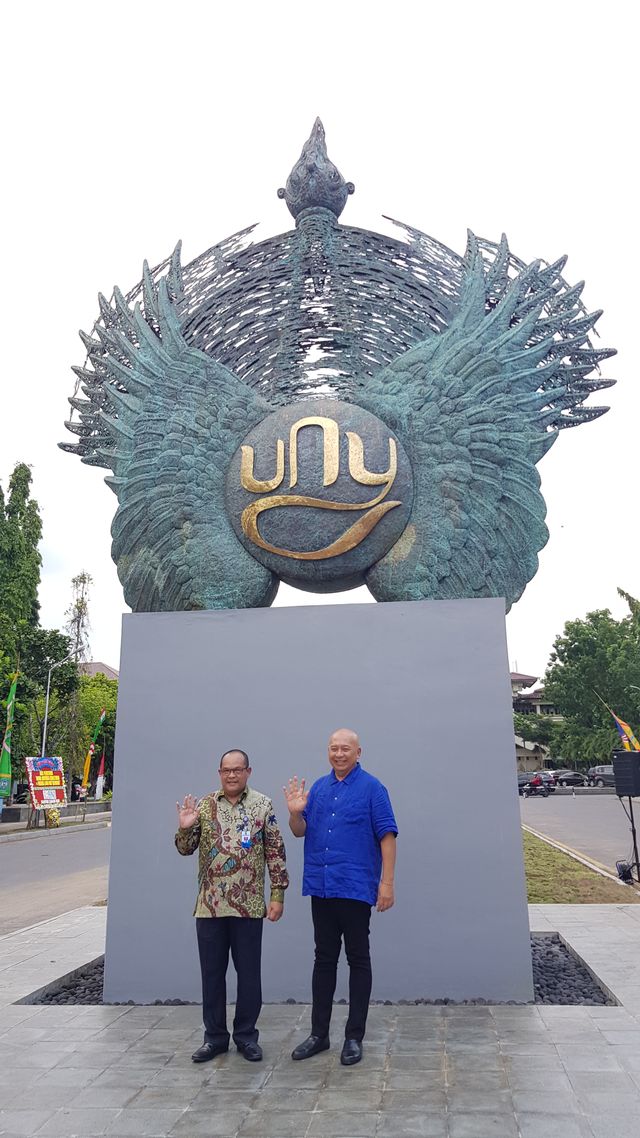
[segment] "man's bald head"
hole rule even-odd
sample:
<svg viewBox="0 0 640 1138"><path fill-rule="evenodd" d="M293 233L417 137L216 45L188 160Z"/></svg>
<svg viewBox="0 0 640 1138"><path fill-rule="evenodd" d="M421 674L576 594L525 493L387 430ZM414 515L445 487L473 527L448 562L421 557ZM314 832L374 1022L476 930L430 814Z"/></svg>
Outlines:
<svg viewBox="0 0 640 1138"><path fill-rule="evenodd" d="M341 728L334 731L330 737L328 747L328 758L336 776L340 780L344 779L356 765L359 759L361 752L360 742L357 733L351 729Z"/></svg>

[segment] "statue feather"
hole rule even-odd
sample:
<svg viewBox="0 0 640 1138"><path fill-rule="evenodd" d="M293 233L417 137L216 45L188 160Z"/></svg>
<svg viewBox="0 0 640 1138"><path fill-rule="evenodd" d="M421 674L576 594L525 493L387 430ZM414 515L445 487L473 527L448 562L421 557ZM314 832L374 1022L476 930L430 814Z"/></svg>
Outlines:
<svg viewBox="0 0 640 1138"><path fill-rule="evenodd" d="M508 607L518 598L537 569L538 553L546 542L545 510L536 464L554 442L567 408L576 422L580 421L588 371L613 351L592 349L586 340L600 313L586 314L578 302L582 286L567 287L560 277L566 258L544 267L537 261L505 280L511 259L504 238L491 265L486 264L473 234L468 234L467 269L458 309L447 328L423 340L362 385L353 400L376 413L403 439L415 474L414 504L409 524L397 544L367 573L367 584L377 600L390 600L471 596L504 596ZM587 408L583 414L599 413L599 408Z"/></svg>
<svg viewBox="0 0 640 1138"><path fill-rule="evenodd" d="M90 340L92 352L99 352L100 370L87 376L102 386L100 402L93 394L95 455L114 473L106 480L117 495L119 504L112 526L112 551L127 602L134 611L201 609L271 604L277 588L277 578L251 557L239 543L224 511L224 485L228 464L245 434L273 408L217 361L185 343L178 310L180 287L179 259L174 256L169 279L153 280L146 266L143 275L144 313L139 303L130 309L119 290L114 292L114 310L103 297L100 302L103 326L95 328L100 341Z"/></svg>

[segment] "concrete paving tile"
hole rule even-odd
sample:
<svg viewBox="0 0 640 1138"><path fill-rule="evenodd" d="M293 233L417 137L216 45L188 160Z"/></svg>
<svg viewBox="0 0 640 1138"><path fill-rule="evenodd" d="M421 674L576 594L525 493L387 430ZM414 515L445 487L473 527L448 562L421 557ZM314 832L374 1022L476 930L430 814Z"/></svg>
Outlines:
<svg viewBox="0 0 640 1138"><path fill-rule="evenodd" d="M610 1093L625 1094L635 1094L636 1088L632 1077L629 1073L622 1071L608 1071L602 1080L594 1079L593 1073L572 1071L568 1075L571 1086L575 1093L580 1094L601 1090L605 1090Z"/></svg>
<svg viewBox="0 0 640 1138"><path fill-rule="evenodd" d="M136 1091L130 1088L122 1092L128 1094L127 1103L132 1109L151 1108L157 1109L164 1108L181 1107L185 1109L190 1106L201 1092L202 1088L200 1084L181 1085L171 1081L170 1085L161 1086L161 1085L148 1086ZM102 1088L105 1095L109 1093L109 1088ZM90 1095L92 1087L85 1094ZM124 1102L119 1105L125 1106Z"/></svg>
<svg viewBox="0 0 640 1138"><path fill-rule="evenodd" d="M624 1113L626 1117L635 1118L638 1126L638 1133L640 1133L640 1094L636 1087L629 1093L620 1093L611 1091L606 1088L580 1092L577 1096L581 1110L588 1116L592 1114L603 1114L608 1111L612 1113Z"/></svg>
<svg viewBox="0 0 640 1138"><path fill-rule="evenodd" d="M167 1068L162 1068L155 1072L145 1069L141 1069L147 1077L144 1083L145 1086L194 1086L201 1087L209 1083L215 1074L215 1068L209 1064L193 1064L187 1069L171 1069L170 1079L167 1075ZM107 1071L107 1075L112 1073Z"/></svg>
<svg viewBox="0 0 640 1138"><path fill-rule="evenodd" d="M119 1108L80 1109L64 1108L57 1111L38 1129L31 1132L39 1138L92 1138L106 1133L108 1127L120 1113Z"/></svg>
<svg viewBox="0 0 640 1138"><path fill-rule="evenodd" d="M3 1088L9 1088L10 1091L21 1091L25 1088L34 1084L41 1073L33 1068L6 1066L6 1059L0 1062L0 1100L6 1096L6 1092Z"/></svg>
<svg viewBox="0 0 640 1138"><path fill-rule="evenodd" d="M320 1093L318 1089L310 1089L296 1088L287 1090L285 1100L282 1088L278 1088L268 1085L257 1092L250 1102L251 1110L261 1109L267 1112L282 1109L284 1100L287 1112L309 1112L314 1110Z"/></svg>
<svg viewBox="0 0 640 1138"><path fill-rule="evenodd" d="M92 1068L85 1069L75 1068L62 1069L57 1066L46 1072L34 1072L37 1078L37 1085L41 1087L56 1087L60 1086L80 1090L100 1076L100 1071Z"/></svg>
<svg viewBox="0 0 640 1138"><path fill-rule="evenodd" d="M150 1051L133 1047L125 1052L118 1052L115 1058L110 1053L109 1066L125 1066L134 1065L138 1067L157 1068L164 1066L174 1059L176 1053L169 1051ZM108 1049L104 1048L105 1054ZM188 1062L191 1063L189 1055Z"/></svg>
<svg viewBox="0 0 640 1138"><path fill-rule="evenodd" d="M441 1068L434 1072L427 1071L423 1072L416 1071L412 1072L404 1071L399 1072L391 1070L386 1081L387 1088L398 1091L411 1091L426 1087L444 1085L444 1069ZM421 1074L424 1078L420 1078Z"/></svg>
<svg viewBox="0 0 640 1138"><path fill-rule="evenodd" d="M29 1069L48 1070L58 1065L67 1055L56 1049L49 1051L43 1048L14 1048L12 1052L11 1062L15 1066ZM69 1056L73 1056L75 1052L68 1052Z"/></svg>
<svg viewBox="0 0 640 1138"><path fill-rule="evenodd" d="M640 1025L637 1030L619 1030L601 1029L601 1036L611 1045L628 1047L636 1052L640 1052Z"/></svg>
<svg viewBox="0 0 640 1138"><path fill-rule="evenodd" d="M408 1053L389 1052L388 1063L390 1070L397 1072L404 1072L432 1070L439 1070L444 1067L446 1054L444 1050Z"/></svg>
<svg viewBox="0 0 640 1138"><path fill-rule="evenodd" d="M446 1093L444 1087L434 1087L410 1092L390 1090L385 1090L382 1101L382 1115L392 1117L398 1112L404 1113L409 1112L421 1112L425 1114L438 1113L445 1114L447 1106Z"/></svg>
<svg viewBox="0 0 640 1138"><path fill-rule="evenodd" d="M501 1044L501 1049L503 1054L508 1055L523 1055L530 1056L541 1054L553 1053L554 1045L552 1039L541 1037L540 1037L503 1042Z"/></svg>
<svg viewBox="0 0 640 1138"><path fill-rule="evenodd" d="M447 1070L452 1072L467 1071L472 1072L493 1071L500 1071L506 1068L505 1056L499 1051L495 1052L461 1053L452 1053L447 1051L445 1061Z"/></svg>
<svg viewBox="0 0 640 1138"><path fill-rule="evenodd" d="M449 1138L518 1138L518 1132L514 1116L510 1114L493 1114L480 1115L476 1113L456 1113L447 1115L448 1133Z"/></svg>
<svg viewBox="0 0 640 1138"><path fill-rule="evenodd" d="M137 1091L142 1089L151 1083L158 1072L152 1069L132 1066L128 1068L115 1068L111 1067L103 1071L92 1070L91 1074L95 1077L90 1086L97 1088L127 1087ZM61 1068L55 1068L55 1076L59 1072Z"/></svg>
<svg viewBox="0 0 640 1138"><path fill-rule="evenodd" d="M283 1111L269 1111L251 1110L238 1129L238 1138L299 1138L306 1133L313 1114L297 1112L289 1114L287 1109Z"/></svg>
<svg viewBox="0 0 640 1138"><path fill-rule="evenodd" d="M355 1087L347 1083L339 1088L334 1087L322 1089L319 1094L317 1104L317 1111L333 1111L340 1110L351 1111L355 1110L362 1111L379 1111L382 1101L382 1088L368 1088L364 1086Z"/></svg>
<svg viewBox="0 0 640 1138"><path fill-rule="evenodd" d="M70 1106L75 1099L77 1088L50 1084L44 1087L37 1081L19 1094L13 1087L4 1097L4 1105L9 1109L16 1103L23 1103L30 1108L53 1111L62 1107Z"/></svg>
<svg viewBox="0 0 640 1138"><path fill-rule="evenodd" d="M397 1111L392 1114L381 1117L375 1138L447 1138L447 1124L444 1112L440 1114L423 1114L418 1111Z"/></svg>
<svg viewBox="0 0 640 1138"><path fill-rule="evenodd" d="M249 1064L244 1060L241 1065L234 1069L218 1069L208 1083L215 1090L240 1090L244 1092L257 1091L270 1076L269 1068L262 1064ZM171 1067L166 1068L168 1075L169 1084Z"/></svg>
<svg viewBox="0 0 640 1138"><path fill-rule="evenodd" d="M554 1089L552 1093L548 1093L546 1089L530 1090L517 1090L512 1091L514 1107L517 1113L558 1114L566 1114L570 1115L580 1113L578 1099L571 1089L567 1090L560 1090Z"/></svg>
<svg viewBox="0 0 640 1138"><path fill-rule="evenodd" d="M511 1091L507 1089L487 1091L467 1090L461 1090L457 1086L447 1087L447 1099L448 1107L451 1112L467 1113L472 1111L477 1114L483 1113L498 1114L506 1113L513 1115L513 1103Z"/></svg>
<svg viewBox="0 0 640 1138"><path fill-rule="evenodd" d="M553 1115L530 1114L522 1113L517 1116L520 1138L592 1138L593 1133L587 1120L579 1116L574 1117L564 1114ZM610 1131L606 1133L606 1138L622 1138ZM598 1138L605 1138L604 1134Z"/></svg>
<svg viewBox="0 0 640 1138"><path fill-rule="evenodd" d="M595 1048L571 1046L565 1046L560 1044L557 1048L560 1059L567 1071L591 1071L595 1073L620 1070L621 1067L611 1049L602 1048Z"/></svg>
<svg viewBox="0 0 640 1138"><path fill-rule="evenodd" d="M245 1108L213 1113L209 1110L186 1110L174 1124L168 1132L171 1137L196 1138L203 1136L210 1138L219 1138L236 1135L240 1126L249 1111Z"/></svg>
<svg viewBox="0 0 640 1138"><path fill-rule="evenodd" d="M513 1090L543 1092L552 1097L557 1092L570 1092L573 1088L573 1079L557 1065L556 1070L535 1070L520 1068L515 1070L511 1069L507 1074L508 1081ZM580 1077L592 1080L592 1076L580 1072Z"/></svg>
<svg viewBox="0 0 640 1138"><path fill-rule="evenodd" d="M508 1073L519 1071L563 1071L562 1063L555 1048L547 1052L529 1055L523 1054L510 1054L504 1056L505 1067Z"/></svg>
<svg viewBox="0 0 640 1138"><path fill-rule="evenodd" d="M448 1086L463 1091L489 1091L507 1089L509 1084L506 1069L485 1071L472 1071L459 1067L447 1066L446 1077Z"/></svg>
<svg viewBox="0 0 640 1138"><path fill-rule="evenodd" d="M50 1109L35 1110L27 1107L23 1110L15 1108L0 1109L0 1134L10 1133L20 1135L31 1136L46 1123L49 1118L54 1114L54 1110Z"/></svg>
<svg viewBox="0 0 640 1138"><path fill-rule="evenodd" d="M629 1117L622 1113L615 1113L606 1112L599 1115L591 1114L588 1120L593 1138L637 1138L638 1132L638 1117Z"/></svg>
<svg viewBox="0 0 640 1138"><path fill-rule="evenodd" d="M435 1071L424 1071L409 1073L411 1077L398 1087L388 1076L385 1080L384 1090L386 1095L393 1094L398 1097L405 1093L417 1092L417 1093L434 1090L444 1087L449 1077L445 1078L445 1068Z"/></svg>
<svg viewBox="0 0 640 1138"><path fill-rule="evenodd" d="M106 1135L116 1132L121 1135L128 1136L147 1136L157 1138L164 1138L178 1121L185 1110L179 1106L172 1108L140 1108L128 1107L121 1113L106 1131Z"/></svg>
<svg viewBox="0 0 640 1138"><path fill-rule="evenodd" d="M67 1093L67 1103L58 1105L66 1105L73 1109L121 1108L131 1102L139 1093L139 1089L135 1087L122 1085L109 1087L98 1086L94 1083L70 1097L68 1088Z"/></svg>
<svg viewBox="0 0 640 1138"><path fill-rule="evenodd" d="M0 1036L0 1046L5 1047L10 1047L16 1044L31 1043L43 1039L46 1035L46 1027L29 1026L28 1021L26 1024L21 1023L10 1028Z"/></svg>
<svg viewBox="0 0 640 1138"><path fill-rule="evenodd" d="M307 1132L308 1138L369 1138L376 1133L378 1114L374 1112L365 1112L326 1111L311 1114Z"/></svg>
<svg viewBox="0 0 640 1138"><path fill-rule="evenodd" d="M86 1054L80 1045L79 1049L64 1053L53 1058L56 1068L76 1068L80 1069L91 1068L98 1070L103 1070L109 1066L123 1063L123 1052L119 1050L112 1050L105 1048L98 1052Z"/></svg>
<svg viewBox="0 0 640 1138"><path fill-rule="evenodd" d="M300 1088L313 1089L322 1087L327 1077L327 1071L325 1067L313 1066L313 1060L296 1063L291 1063L284 1067L275 1069L269 1079L269 1086L279 1088Z"/></svg>

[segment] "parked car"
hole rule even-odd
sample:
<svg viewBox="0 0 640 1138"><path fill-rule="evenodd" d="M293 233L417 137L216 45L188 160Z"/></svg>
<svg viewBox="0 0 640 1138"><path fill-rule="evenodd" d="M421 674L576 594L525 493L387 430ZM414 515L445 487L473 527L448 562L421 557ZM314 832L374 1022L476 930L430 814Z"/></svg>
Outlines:
<svg viewBox="0 0 640 1138"><path fill-rule="evenodd" d="M553 772L556 780L557 785L562 787L573 786L585 786L589 785L588 778L582 773L574 770L566 769Z"/></svg>
<svg viewBox="0 0 640 1138"><path fill-rule="evenodd" d="M599 765L588 769L588 779L589 785L601 787L609 786L613 787L615 785L613 765Z"/></svg>

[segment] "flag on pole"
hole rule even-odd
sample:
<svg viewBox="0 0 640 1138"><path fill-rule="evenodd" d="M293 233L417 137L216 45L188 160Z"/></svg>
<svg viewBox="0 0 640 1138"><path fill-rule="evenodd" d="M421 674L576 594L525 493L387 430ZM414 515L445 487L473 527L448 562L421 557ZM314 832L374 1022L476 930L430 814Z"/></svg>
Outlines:
<svg viewBox="0 0 640 1138"><path fill-rule="evenodd" d="M105 754L103 749L101 757L99 769L96 784L95 796L96 800L101 799L103 795L104 783Z"/></svg>
<svg viewBox="0 0 640 1138"><path fill-rule="evenodd" d="M595 691L597 697L603 705L610 713L614 720L621 739L623 748L628 751L635 750L640 752L640 744L634 734L631 727L617 716L613 711Z"/></svg>
<svg viewBox="0 0 640 1138"><path fill-rule="evenodd" d="M94 730L92 738L85 760L83 774L82 787L86 788L89 781L91 762L95 749L97 738L106 716L106 709L102 708L98 722Z"/></svg>
<svg viewBox="0 0 640 1138"><path fill-rule="evenodd" d="M12 778L11 755L11 738L12 734L18 673L16 672L13 677L7 702L6 717L6 725L0 753L0 797L7 797L11 794Z"/></svg>
<svg viewBox="0 0 640 1138"><path fill-rule="evenodd" d="M616 726L621 737L623 748L628 751L635 750L640 752L640 744L634 734L630 726L619 718L615 713L611 712L616 724Z"/></svg>

